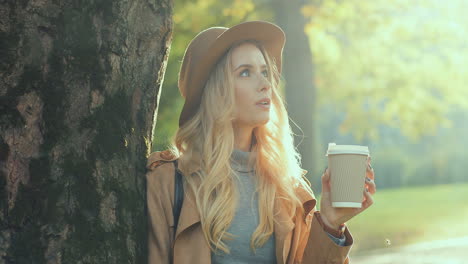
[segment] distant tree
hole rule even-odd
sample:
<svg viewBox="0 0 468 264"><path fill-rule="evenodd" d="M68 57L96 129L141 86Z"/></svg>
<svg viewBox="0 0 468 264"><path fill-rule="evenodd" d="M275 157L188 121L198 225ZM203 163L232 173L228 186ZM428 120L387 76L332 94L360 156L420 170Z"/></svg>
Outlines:
<svg viewBox="0 0 468 264"><path fill-rule="evenodd" d="M283 55L283 67L282 74L285 80L285 85L284 89L291 125L296 136L295 143L302 157L302 162L303 168L310 172L309 177L319 172L315 162L316 156L316 115L316 89L314 83L314 66L308 37L304 31L305 26L308 22L308 19L304 17L301 11L303 7L303 1L294 1L274 0L271 5L275 15L275 20L278 24L286 32L286 43ZM318 177L311 177L315 179Z"/></svg>

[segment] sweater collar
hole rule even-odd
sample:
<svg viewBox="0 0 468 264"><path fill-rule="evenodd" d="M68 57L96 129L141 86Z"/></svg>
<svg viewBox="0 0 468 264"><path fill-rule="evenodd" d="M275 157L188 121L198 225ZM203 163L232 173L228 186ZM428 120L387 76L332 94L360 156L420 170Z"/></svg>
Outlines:
<svg viewBox="0 0 468 264"><path fill-rule="evenodd" d="M256 153L254 152L248 152L242 151L238 149L234 149L231 155L231 166L233 170L239 172L244 173L253 172L255 167L256 157Z"/></svg>

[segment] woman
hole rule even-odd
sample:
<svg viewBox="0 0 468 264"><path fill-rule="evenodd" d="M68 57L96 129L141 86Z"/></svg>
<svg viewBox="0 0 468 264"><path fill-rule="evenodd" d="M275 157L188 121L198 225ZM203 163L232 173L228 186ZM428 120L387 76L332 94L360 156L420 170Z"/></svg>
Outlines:
<svg viewBox="0 0 468 264"><path fill-rule="evenodd" d="M148 159L147 196L149 220L149 263L345 263L353 240L344 223L370 206L375 188L373 180L368 180L362 208L357 209L332 208L330 199L329 172L325 171L322 177L321 213L315 210L316 200L300 166L300 158L295 149L286 111L278 90L281 67L281 57L285 39L284 32L274 24L258 21L241 23L231 28L210 28L198 34L190 43L185 53L179 77L179 89L185 100L172 150L153 153ZM185 194L178 223L175 228L173 213L174 199L175 159L183 178ZM373 179L373 173L369 163L368 177Z"/></svg>

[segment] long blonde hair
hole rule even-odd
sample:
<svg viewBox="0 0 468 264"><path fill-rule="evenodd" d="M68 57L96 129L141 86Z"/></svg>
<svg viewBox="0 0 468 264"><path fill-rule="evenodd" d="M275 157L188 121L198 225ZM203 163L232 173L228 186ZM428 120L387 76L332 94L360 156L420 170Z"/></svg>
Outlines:
<svg viewBox="0 0 468 264"><path fill-rule="evenodd" d="M233 234L227 232L235 213L239 194L235 187L234 180L235 174L230 165L230 158L234 148L234 131L232 126L233 116L236 107L231 62L233 49L245 42L252 43L258 47L264 56L269 72L268 76L272 89L272 111L270 119L265 125L255 128L253 133L255 142L252 151L257 154L255 170L256 175L260 218L259 224L252 236L250 245L253 251L257 248L262 246L274 232L274 202L282 203L292 218L298 209L303 214L303 207L295 192L295 188L300 184L311 191L309 186L302 177L302 170L300 166L300 157L293 144L293 138L283 100L278 90L280 76L275 64L261 45L254 41L249 40L237 43L220 59L211 73L205 86L200 107L193 117L179 128L174 138L173 151L180 155L179 167L184 176L185 184L195 195L195 202L201 217L201 223L204 235L212 251L219 249L229 254L229 249L224 242L233 238Z"/></svg>

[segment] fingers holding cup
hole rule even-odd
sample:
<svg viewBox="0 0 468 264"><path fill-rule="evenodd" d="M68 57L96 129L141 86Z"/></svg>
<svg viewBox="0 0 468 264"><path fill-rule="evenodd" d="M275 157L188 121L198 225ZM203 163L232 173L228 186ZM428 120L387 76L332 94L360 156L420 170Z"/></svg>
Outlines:
<svg viewBox="0 0 468 264"><path fill-rule="evenodd" d="M322 185L323 191L329 192L330 190L330 173L329 168L326 168L323 173L322 176L321 181L322 179Z"/></svg>
<svg viewBox="0 0 468 264"><path fill-rule="evenodd" d="M376 185L374 180L375 178L374 170L371 164L371 159L370 155L367 159L366 179L365 184L365 188L372 194L374 194L376 191Z"/></svg>
<svg viewBox="0 0 468 264"><path fill-rule="evenodd" d="M371 164L371 159L370 155L367 159L367 160L366 177L371 178L369 179L374 180L375 176L374 174L374 170Z"/></svg>
<svg viewBox="0 0 468 264"><path fill-rule="evenodd" d="M363 199L361 210L364 210L370 207L374 202L372 195L370 191L370 190L365 189L367 190L364 190L364 201Z"/></svg>
<svg viewBox="0 0 468 264"><path fill-rule="evenodd" d="M366 177L365 187L367 191L371 193L371 194L375 194L376 190L376 185L374 181L375 180L369 179L371 178Z"/></svg>

